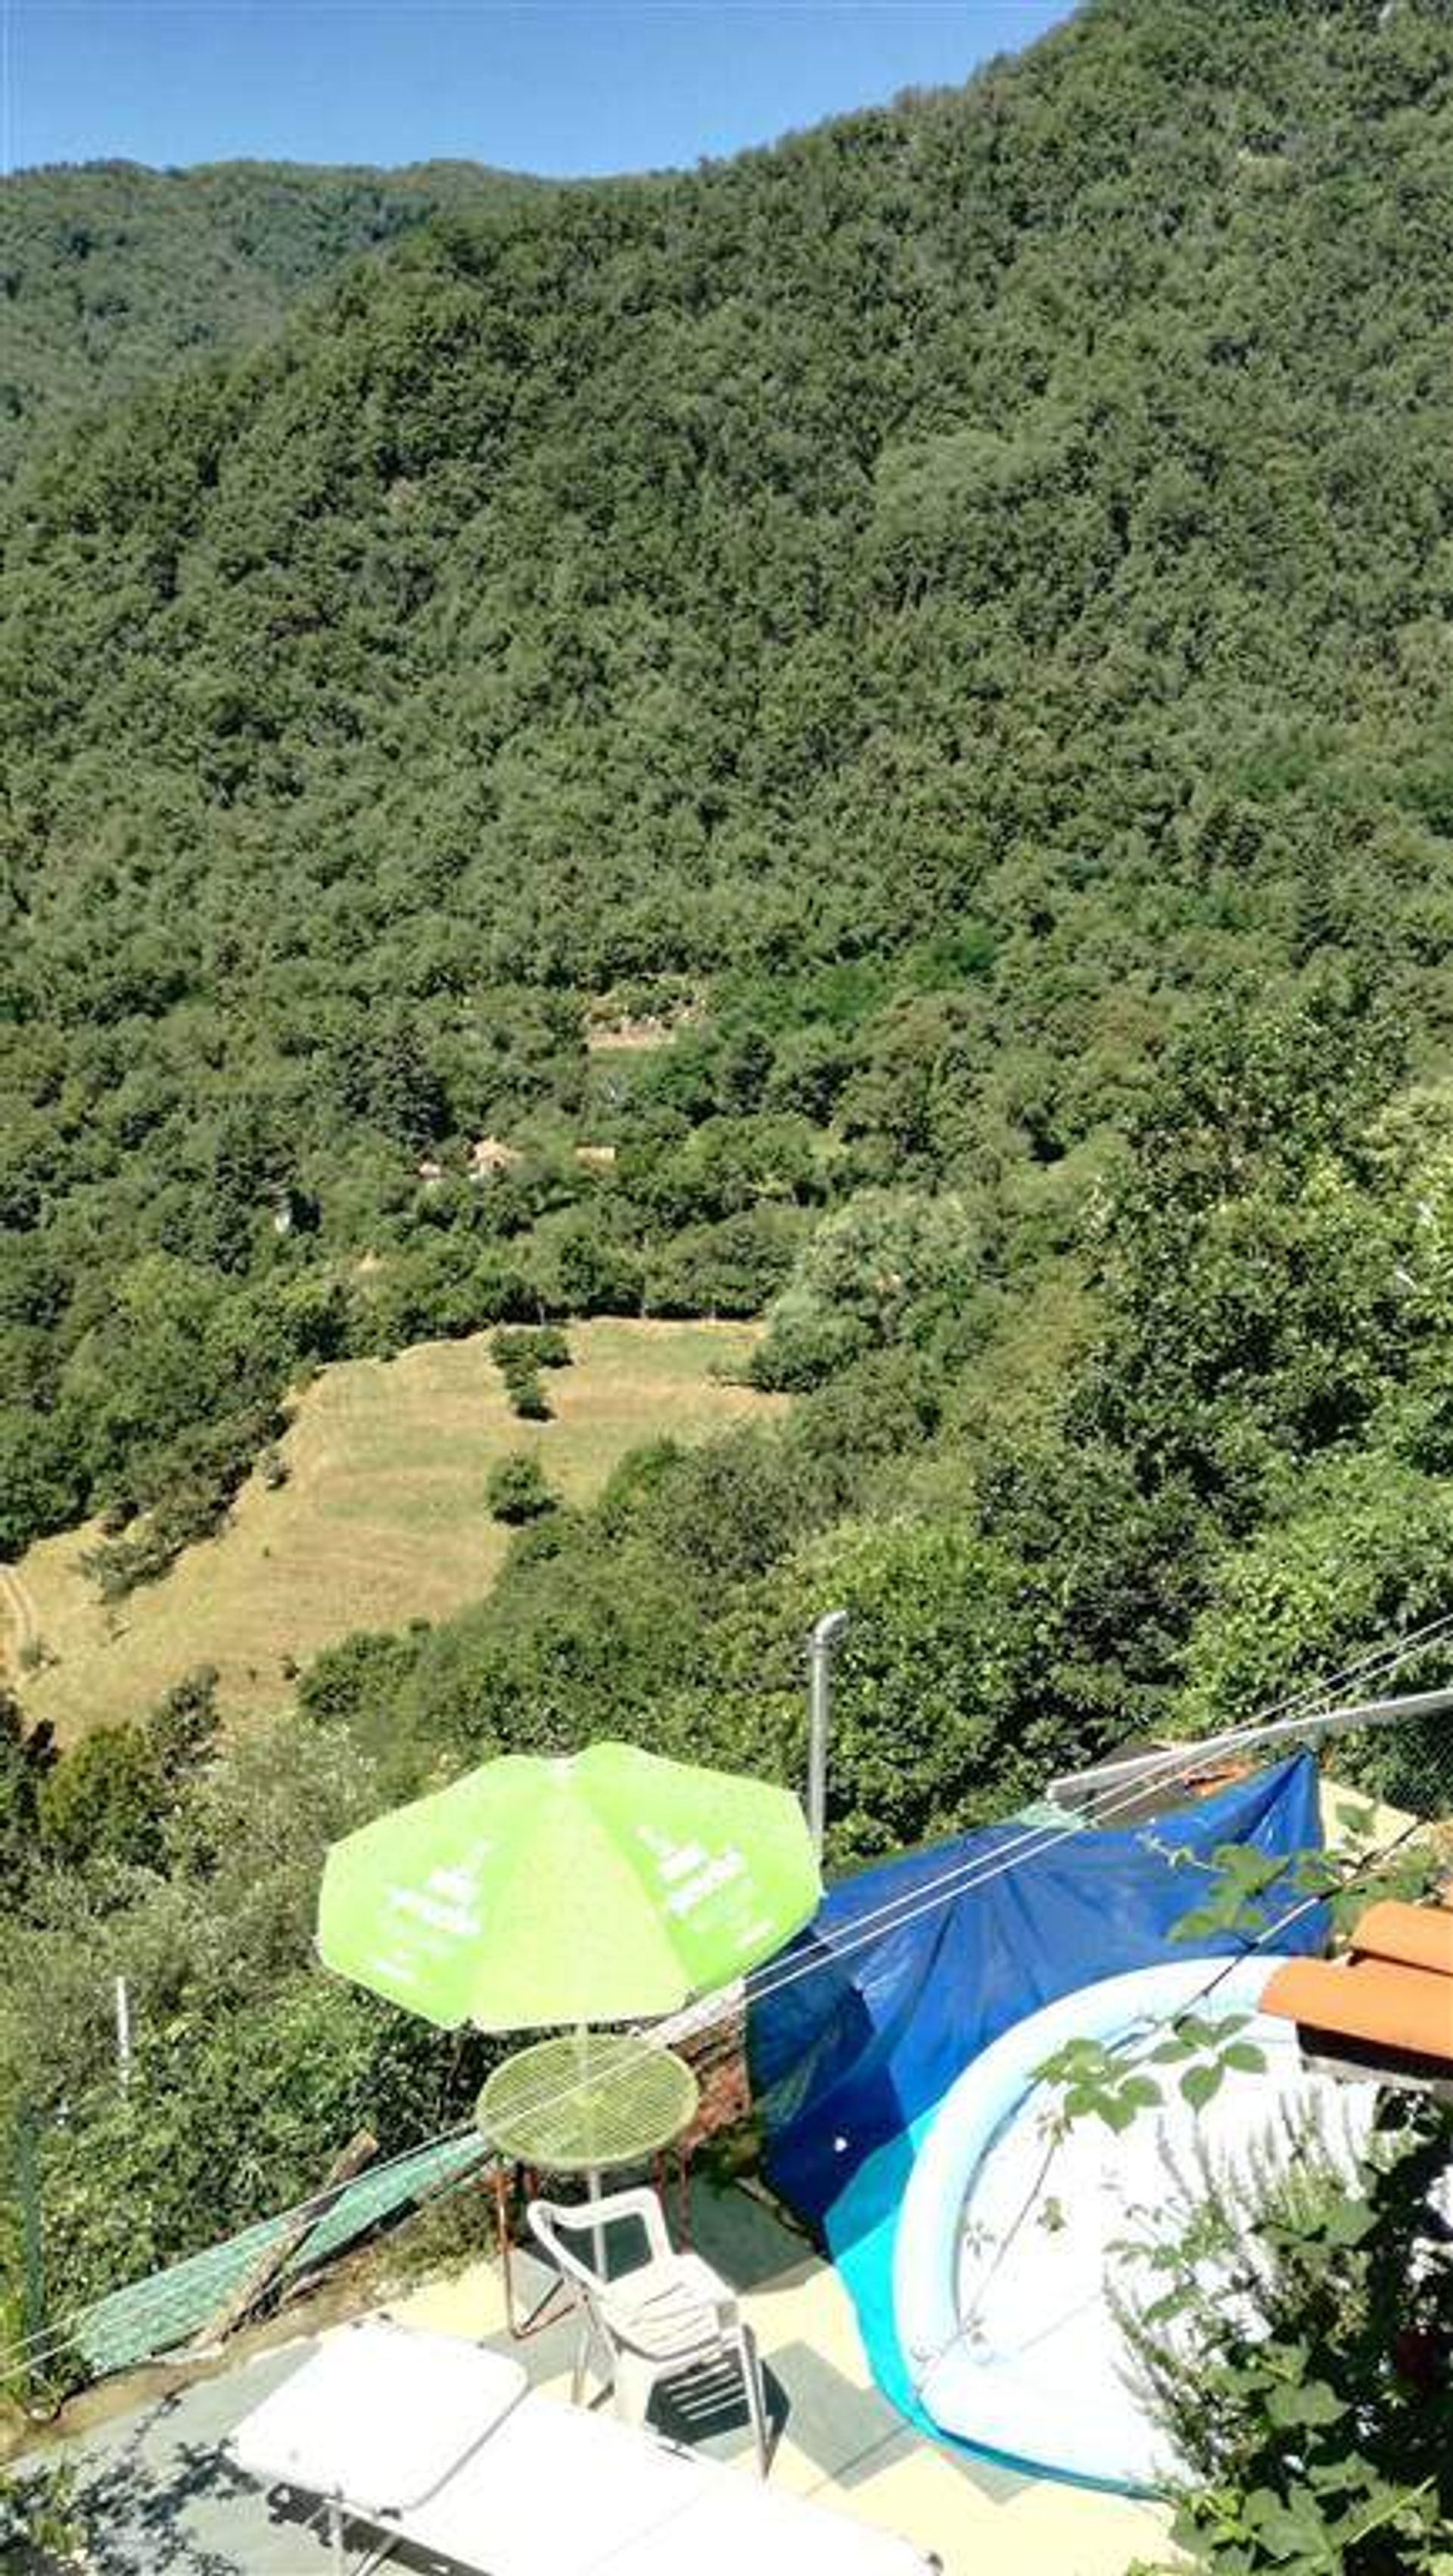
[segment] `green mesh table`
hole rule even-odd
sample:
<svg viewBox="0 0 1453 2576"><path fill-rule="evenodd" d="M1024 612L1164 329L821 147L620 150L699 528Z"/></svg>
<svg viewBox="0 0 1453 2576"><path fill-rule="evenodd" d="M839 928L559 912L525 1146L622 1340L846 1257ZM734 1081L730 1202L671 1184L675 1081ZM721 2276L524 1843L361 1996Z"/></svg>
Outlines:
<svg viewBox="0 0 1453 2576"><path fill-rule="evenodd" d="M479 2098L476 2121L492 2145L513 2161L538 2170L566 2174L593 2174L646 2159L672 2144L690 2124L698 2104L698 2082L688 2065L668 2049L631 2035L582 2032L535 2043L502 2062L489 2077Z"/></svg>
<svg viewBox="0 0 1453 2576"><path fill-rule="evenodd" d="M692 2069L669 2049L634 2035L580 2031L535 2043L501 2062L487 2080L477 2103L476 2122L488 2141L504 2158L531 2171L585 2175L596 2197L604 2170L645 2162L673 2144L691 2124L698 2106L699 2087ZM508 2224L502 2195L498 2207L510 2331L523 2335L544 2319L542 2310L518 2327L514 2316Z"/></svg>

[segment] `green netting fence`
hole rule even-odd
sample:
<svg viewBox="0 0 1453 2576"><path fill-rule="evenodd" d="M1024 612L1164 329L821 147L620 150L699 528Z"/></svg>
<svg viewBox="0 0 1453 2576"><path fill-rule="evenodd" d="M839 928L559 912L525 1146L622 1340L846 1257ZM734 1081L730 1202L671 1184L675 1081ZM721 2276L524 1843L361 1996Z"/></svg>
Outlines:
<svg viewBox="0 0 1453 2576"><path fill-rule="evenodd" d="M18 2352L1 2356L12 2379L61 2350L80 2358L89 2377L98 2378L160 2358L195 2338L217 2317L273 2248L298 2229L300 2213L294 2209L270 2217L149 2277L109 2293L68 2318L60 2319ZM460 2184L488 2163L489 2148L476 2131L429 2143L319 2197L319 2214L279 2267L271 2294L288 2287L416 2205Z"/></svg>

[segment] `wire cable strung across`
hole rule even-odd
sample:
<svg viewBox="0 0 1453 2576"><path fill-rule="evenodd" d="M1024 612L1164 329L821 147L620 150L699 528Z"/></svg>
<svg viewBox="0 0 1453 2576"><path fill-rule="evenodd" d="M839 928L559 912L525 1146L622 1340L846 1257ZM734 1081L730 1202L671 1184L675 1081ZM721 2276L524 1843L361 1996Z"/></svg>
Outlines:
<svg viewBox="0 0 1453 2576"><path fill-rule="evenodd" d="M1142 1800L1148 1781L1168 1786L1203 1769L1208 1743L1220 1754L1234 1750L1274 1720L1300 1708L1310 1716L1335 1688L1394 1670L1453 1630L1453 1612L1448 1612L1281 1698L1236 1729L1172 1747L1150 1758L1131 1783L1117 1782L1086 1797L1085 1804L1061 1825L1042 1822L1023 1827L991 1853L973 1856L856 1919L851 1936L816 1956L786 1960L777 1972L768 1970L754 1982L754 1997L765 1998L848 1958L880 1938L949 1905L964 1892L990 1883L1086 1830L1111 1823ZM65 2318L0 2349L0 2384L32 2373L49 2355L61 2352L76 2329L118 2292L74 2308ZM652 2045L674 2045L727 2023L740 2008L739 1998L711 1995L643 2035ZM379 2174L471 2133L471 2124L462 2122L408 2147L373 2170ZM276 2216L278 2227L303 2219L333 2197L325 2189ZM568 2105L579 2089L575 2083L562 2087L550 2107ZM463 2176L432 2197L440 2201L473 2176Z"/></svg>
<svg viewBox="0 0 1453 2576"><path fill-rule="evenodd" d="M819 1956L787 1961L775 1975L770 1970L757 1982L756 1995L773 1994L852 1955L879 1938L951 1903L958 1895L996 1879L1085 1830L1085 1817L1079 1814L1062 1825L1026 1827L991 1854L974 1856L910 1893L912 1897L895 1899L859 1918L851 1937ZM78 2307L61 2320L8 2348L0 2359L0 2384L42 2366L48 2355L59 2355L81 2324L105 2303L101 2300ZM665 2046L708 2031L738 2007L713 1994L645 2035L649 2043ZM1137 1781L1133 1788L1117 1787L1098 1801L1093 1821L1101 1824L1140 1801L1144 1783ZM1198 1749L1188 1745L1177 1757L1175 1776L1194 1774L1203 1761ZM537 2109L563 2109L578 2095L579 2084L571 2081ZM280 2215L279 2225L302 2218L327 2195L321 2193ZM463 2131L457 2128L391 2159L396 2163Z"/></svg>
<svg viewBox="0 0 1453 2576"><path fill-rule="evenodd" d="M1115 1783L1086 1801L1085 1807L1061 1824L1024 1827L992 1853L976 1855L857 1919L851 1936L819 1956L786 1961L775 1974L769 1970L755 1985L756 1996L774 1994L851 1956L884 1936L947 1906L964 1892L986 1885L1081 1833L1087 1825L1104 1826L1140 1802L1147 1779L1141 1772L1132 1784ZM0 2361L0 2380L24 2374L51 2352L59 2352L77 2326L105 2305L102 2300L82 2305L59 2322L9 2348ZM1235 1734L1239 1740L1298 1702L1324 1698L1328 1687L1405 1658L1414 1640L1410 1636L1334 1674L1329 1684L1312 1685L1258 1715ZM708 2031L738 2008L711 1995L645 2036L662 2046ZM1168 1749L1154 1776L1166 1784L1194 1776L1204 1763L1204 1742ZM378 2173L471 2132L465 2123L399 2152ZM302 2219L331 2197L322 2191L280 2215L278 2225ZM580 2089L575 2081L560 2088L549 2107L567 2107ZM1414 1634L1420 1644L1432 1629L1453 1628L1453 1613ZM1231 1749L1231 1739L1223 1735L1214 1739L1220 1749Z"/></svg>
<svg viewBox="0 0 1453 2576"><path fill-rule="evenodd" d="M946 1904L966 1888L976 1887L1082 1831L1088 1821L1098 1827L1138 1803L1148 1782L1166 1785L1194 1776L1203 1767L1208 1740L1221 1752L1232 1752L1276 1718L1304 1703L1307 1710L1345 1682L1406 1661L1415 1641L1426 1642L1432 1629L1453 1631L1453 1612L1411 1634L1258 1713L1239 1729L1165 1749L1164 1755L1150 1756L1133 1781L1114 1781L1088 1796L1084 1806L1058 1826L1042 1821L1022 1828L992 1853L974 1856L856 1918L852 1938L832 1947L832 1962L851 1955L857 1948L935 1909L927 1900L938 1890L934 1904ZM766 1970L753 1981L753 2000L775 1994L830 1962L817 1958L785 1962L779 1971ZM698 2026L708 2026L718 1999L708 1998L673 2019L677 2039Z"/></svg>
<svg viewBox="0 0 1453 2576"><path fill-rule="evenodd" d="M1221 1753L1235 1751L1272 1721L1301 1706L1310 1718L1313 1708L1344 1683L1398 1667L1417 1646L1430 1643L1434 1631L1453 1632L1452 1611L1438 1619L1260 1711L1240 1728L1165 1749L1164 1754L1149 1756L1133 1781L1113 1781L1088 1795L1084 1806L1060 1826L1042 1821L1022 1828L991 1854L974 1856L856 1918L853 1939L833 1947L833 1960L932 1909L923 1902L935 1889L944 1891L938 1902L945 1904L965 1888L982 1884L981 1871L995 1876L1084 1829L1086 1822L1099 1826L1138 1802L1148 1783L1166 1785L1193 1776L1203 1767L1208 1741ZM779 1971L765 1970L753 1983L754 2000L773 1994L827 1964L827 1960L787 1961ZM705 2013L708 2024L717 1999L708 1997L672 2020L678 2039L699 2025L696 2017Z"/></svg>
<svg viewBox="0 0 1453 2576"><path fill-rule="evenodd" d="M906 1894L858 1918L851 1936L819 1956L787 1961L775 1975L769 1971L756 1984L756 1996L774 1994L851 1956L882 1937L949 1905L961 1894L990 1883L1084 1831L1088 1823L1099 1828L1139 1803L1145 1791L1143 1775L1130 1784L1115 1784L1063 1824L1026 1827L991 1854L974 1856ZM63 2349L75 2330L105 2304L104 2299L79 2306L63 2319L7 2348L0 2360L0 2382L26 2374ZM738 2007L711 1995L645 2036L648 2044L668 2045L709 2030ZM1201 1746L1190 1744L1167 1754L1166 1783L1194 1776L1205 1761ZM467 2123L399 2152L387 2165L401 2164L433 2147L470 2134ZM279 2226L304 2218L332 2197L322 2191L278 2216ZM574 2080L537 2109L566 2108L581 2090Z"/></svg>

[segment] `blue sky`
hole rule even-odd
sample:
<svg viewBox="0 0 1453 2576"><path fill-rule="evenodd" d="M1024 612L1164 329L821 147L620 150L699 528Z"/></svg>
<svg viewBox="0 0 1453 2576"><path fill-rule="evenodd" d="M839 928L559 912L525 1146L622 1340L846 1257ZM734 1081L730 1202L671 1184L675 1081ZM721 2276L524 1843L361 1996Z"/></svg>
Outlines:
<svg viewBox="0 0 1453 2576"><path fill-rule="evenodd" d="M118 156L165 166L233 156L395 164L432 156L463 157L555 175L679 165L762 141L844 109L884 100L903 87L958 81L990 54L1017 49L1067 13L1068 0L0 0L3 166Z"/></svg>

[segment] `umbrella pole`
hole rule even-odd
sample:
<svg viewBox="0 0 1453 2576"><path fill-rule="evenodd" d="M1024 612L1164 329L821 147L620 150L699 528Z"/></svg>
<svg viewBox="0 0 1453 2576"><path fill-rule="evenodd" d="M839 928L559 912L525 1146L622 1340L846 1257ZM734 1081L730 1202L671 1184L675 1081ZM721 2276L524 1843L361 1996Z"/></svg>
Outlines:
<svg viewBox="0 0 1453 2576"><path fill-rule="evenodd" d="M582 2023L575 2027L578 2079L583 2092L589 2081L589 2035L587 2026ZM604 2229L598 2219L592 2230L592 2257L594 2270L603 2281L606 2277ZM587 2191L592 2205L598 2205L602 2197L602 2171L597 2165L587 2169Z"/></svg>
<svg viewBox="0 0 1453 2576"><path fill-rule="evenodd" d="M593 2230L592 2248L594 2267L603 2281L606 2277L606 2264L603 2226L598 2219ZM592 2204L598 2205L602 2197L602 2180L601 2169L592 2167L587 2176L589 2196Z"/></svg>

